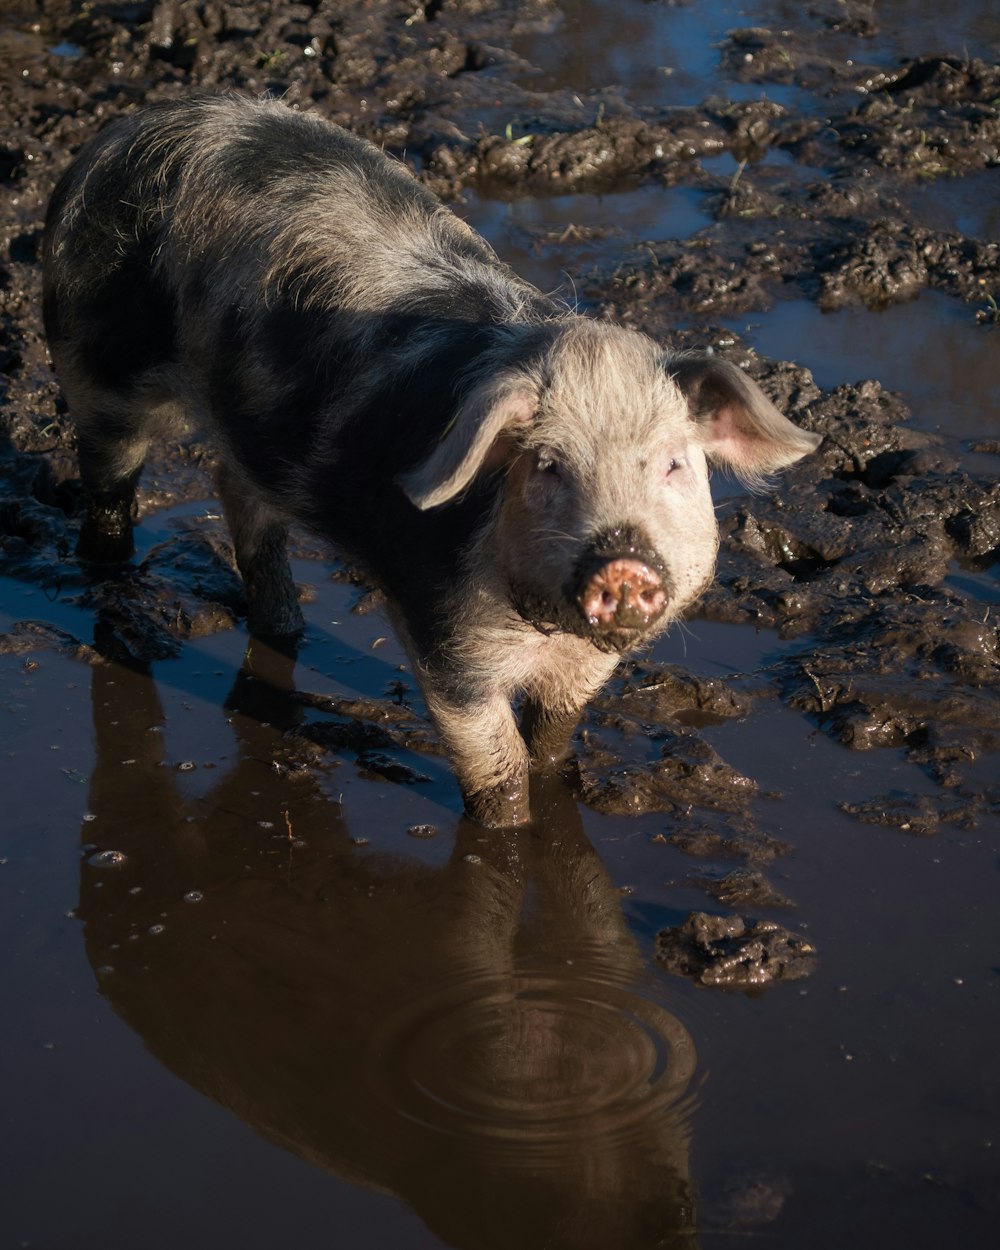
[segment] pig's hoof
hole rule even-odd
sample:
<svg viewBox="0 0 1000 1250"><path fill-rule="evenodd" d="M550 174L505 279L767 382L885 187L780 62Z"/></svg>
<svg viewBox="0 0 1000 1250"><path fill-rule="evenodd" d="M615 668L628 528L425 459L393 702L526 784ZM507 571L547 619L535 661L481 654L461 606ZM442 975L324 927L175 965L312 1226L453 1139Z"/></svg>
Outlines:
<svg viewBox="0 0 1000 1250"><path fill-rule="evenodd" d="M134 502L131 497L118 494L91 493L88 497L76 548L76 555L80 560L97 565L117 565L131 560L135 553L133 534L133 516Z"/></svg>
<svg viewBox="0 0 1000 1250"><path fill-rule="evenodd" d="M86 563L94 565L111 566L126 563L136 554L131 528L126 531L107 531L95 526L90 526L85 522L81 530L76 549L77 558Z"/></svg>
<svg viewBox="0 0 1000 1250"><path fill-rule="evenodd" d="M465 796L465 815L471 820L484 827L493 829L510 828L526 824L529 820L528 788L526 780L520 780L489 788Z"/></svg>

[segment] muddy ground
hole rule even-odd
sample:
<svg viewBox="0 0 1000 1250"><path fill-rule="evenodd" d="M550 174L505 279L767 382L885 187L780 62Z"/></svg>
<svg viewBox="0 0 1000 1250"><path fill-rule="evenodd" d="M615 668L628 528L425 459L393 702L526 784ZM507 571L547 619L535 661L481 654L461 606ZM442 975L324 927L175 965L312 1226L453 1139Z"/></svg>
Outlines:
<svg viewBox="0 0 1000 1250"><path fill-rule="evenodd" d="M5 1172L16 1181L0 1215L4 1244L84 1247L101 1244L425 1246L709 1246L760 1233L780 1247L994 1245L997 1216L1000 754L1000 309L1000 19L971 1L941 17L932 4L505 0L83 3L7 0L0 24L0 654L6 712L0 870L10 968ZM532 830L488 838L458 820L460 800L376 595L301 534L294 549L310 627L297 662L246 641L243 597L211 488L211 451L196 435L158 452L142 481L138 561L121 576L95 580L71 555L80 518L72 423L47 360L38 306L42 218L55 177L101 123L150 100L221 87L273 93L358 131L401 157L531 279L676 345L710 345L746 366L792 419L824 436L819 453L752 498L719 482L720 574L684 631L626 665L588 712L564 777L541 792Z"/></svg>

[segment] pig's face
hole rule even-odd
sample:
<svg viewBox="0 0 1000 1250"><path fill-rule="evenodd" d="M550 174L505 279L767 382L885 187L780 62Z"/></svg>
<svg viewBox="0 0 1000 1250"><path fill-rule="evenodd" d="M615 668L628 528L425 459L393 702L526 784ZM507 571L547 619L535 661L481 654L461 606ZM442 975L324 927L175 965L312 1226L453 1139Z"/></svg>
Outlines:
<svg viewBox="0 0 1000 1250"><path fill-rule="evenodd" d="M745 478L757 479L811 451L820 440L789 423L738 367L705 354L668 355L646 336L573 316L560 323L547 350L525 363L495 371L471 392L439 445L427 460L400 480L417 507L439 506L463 491L477 472L503 464L507 474L501 504L482 548L489 551L491 581L501 586L523 617L543 630L552 628L586 637L604 651L622 651L662 630L695 600L714 573L718 536L708 482L708 462L718 460Z"/></svg>
<svg viewBox="0 0 1000 1250"><path fill-rule="evenodd" d="M662 356L646 339L619 331L622 342L607 343L596 353L563 352L551 362L551 376L532 424L522 431L520 446L509 467L497 538L513 601L524 617L541 628L552 626L587 637L603 650L622 651L663 629L694 600L713 574L718 538L708 483L708 465L684 396L663 368Z"/></svg>

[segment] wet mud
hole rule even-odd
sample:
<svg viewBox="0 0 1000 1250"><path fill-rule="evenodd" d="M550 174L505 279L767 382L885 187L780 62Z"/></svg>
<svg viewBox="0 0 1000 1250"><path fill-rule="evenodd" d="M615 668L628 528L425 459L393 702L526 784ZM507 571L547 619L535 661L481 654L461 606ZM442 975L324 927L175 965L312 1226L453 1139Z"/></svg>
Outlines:
<svg viewBox="0 0 1000 1250"><path fill-rule="evenodd" d="M663 930L658 936L656 958L672 972L690 977L700 984L728 989L748 990L780 980L792 980L807 976L812 971L814 949L808 941L771 921L749 921L739 916L726 917L694 912L679 928ZM729 894L723 901L735 901Z"/></svg>
<svg viewBox="0 0 1000 1250"><path fill-rule="evenodd" d="M982 1039L997 1035L996 833L1000 830L1000 217L1000 20L970 2L944 22L933 6L822 1L815 4L464 0L228 4L222 0L10 0L0 18L0 662L5 683L7 791L18 799L1 870L20 900L33 888L36 932L54 933L52 890L31 873L48 826L61 825L67 944L85 934L87 973L115 1013L160 1065L279 1150L344 1183L333 1202L358 1245L704 1247L763 1229L779 1246L912 1244L993 1245L996 1167L986 1121L1000 1109ZM297 662L245 636L245 601L211 483L212 451L197 434L155 449L141 479L137 560L100 578L73 558L81 505L72 423L48 360L39 315L42 218L55 178L99 125L147 101L223 88L276 94L361 133L402 158L532 280L676 346L709 346L745 366L784 413L824 438L819 452L755 494L718 482L719 573L680 637L626 663L588 710L562 776L548 779L532 829L491 838L458 821L459 798L377 593L303 533L292 540L309 630ZM11 1233L22 1244L85 1246L158 1237L155 1199L120 1227L93 1213L43 1234L44 1134ZM746 1166L760 1134L751 1072L771 1062L772 1118L809 1144L770 1150L770 1171ZM911 1135L902 1093L874 1058L887 1029L893 1065L932 1087L920 1152L894 1148ZM877 330L912 312L926 339L903 338L903 366L879 357ZM857 1081L815 1101L802 1095L828 1079L827 1043ZM275 1165L241 1137L235 1155L266 1194ZM815 1048L775 1059L778 1031L810 1028ZM928 1079L921 1057L959 1036L947 1075ZM247 1216L246 1245L271 1244L263 1205ZM857 1064L841 1015L846 1001L869 1045ZM297 1178L287 1191L316 1213L326 1199ZM778 352L758 345L781 315L791 338ZM56 728L67 744L45 815ZM864 1227L829 1213L848 1193ZM41 968L54 937L21 944ZM858 330L833 368L837 325ZM159 1089L142 1050L135 1076ZM885 1132L865 1121L885 1100ZM857 1116L839 1128L837 1098Z"/></svg>

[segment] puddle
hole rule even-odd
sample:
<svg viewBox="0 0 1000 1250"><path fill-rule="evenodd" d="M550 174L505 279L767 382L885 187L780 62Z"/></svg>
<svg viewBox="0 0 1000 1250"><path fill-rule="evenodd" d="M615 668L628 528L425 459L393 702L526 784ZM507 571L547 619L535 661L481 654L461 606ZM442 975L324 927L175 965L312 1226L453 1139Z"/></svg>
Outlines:
<svg viewBox="0 0 1000 1250"><path fill-rule="evenodd" d="M68 41L64 41L48 49L51 54L68 59L74 60L79 58L84 55L83 50L78 46Z"/></svg>
<svg viewBox="0 0 1000 1250"><path fill-rule="evenodd" d="M932 51L946 50L957 55L994 57L1000 40L1000 15L991 5L983 5L977 0L961 0L945 9L933 0L881 0L871 8L879 24L877 46L885 58L921 57ZM794 14L794 6L787 5L789 12Z"/></svg>
<svg viewBox="0 0 1000 1250"><path fill-rule="evenodd" d="M978 602L989 604L1000 604L1000 565L995 565L983 570L974 570L957 567L949 574L947 581L958 590Z"/></svg>
<svg viewBox="0 0 1000 1250"><path fill-rule="evenodd" d="M935 130L991 107L965 96L946 108L923 81L945 54L997 58L1000 12L977 1L572 0L459 7L433 2L403 15L371 5L15 5L0 21L0 79L9 87L10 137L0 140L0 217L9 225L10 253L0 259L0 957L7 991L0 1063L5 1074L4 1245L302 1250L705 1250L765 1238L776 1249L993 1244L997 1222L996 605L999 602L994 455L967 458L960 500L935 481L933 455L900 444L892 410L827 411L828 457L753 498L719 478L712 490L725 530L719 586L708 608L720 617L674 628L594 701L565 775L536 778L530 827L488 835L463 821L456 779L437 751L411 667L381 608L300 536L294 580L307 588L307 629L295 657L247 638L198 458L148 476L134 596L102 597L66 554L74 534L71 448L37 317L37 237L48 189L69 152L131 100L232 85L272 93L365 130L464 199L462 213L524 277L575 299L572 278L615 269L620 256L677 241L676 272L719 321L699 256L752 308L757 288L721 271L748 239L780 276L787 208L862 231L873 208L836 198L864 170L920 224L996 240L996 170L975 164L988 131ZM974 307L924 287L916 300L824 314L804 299L724 320L763 356L807 366L822 388L874 377L912 409L912 425L956 441L1000 437L1000 358ZM799 934L818 953L806 979L749 992L705 988L657 961L658 937L693 914L741 916ZM902 57L933 59L916 67L913 103L886 91L897 137L914 125L922 170L964 141L959 177L917 181L907 165L841 144L837 127L874 98L856 92L852 66L894 68ZM725 55L729 30L760 25L793 33L805 58L792 75L777 44L760 82ZM697 162L661 167L656 145L671 138L668 111L711 136ZM760 150L740 212L709 216L720 186L742 169L732 150ZM517 164L535 145L503 149L505 125L554 144L530 171L530 198ZM476 166L477 122L487 119L497 177ZM587 180L608 150L616 173L602 195ZM656 319L637 291L622 294L628 320ZM772 377L795 404L803 383L790 364Z"/></svg>
<svg viewBox="0 0 1000 1250"><path fill-rule="evenodd" d="M674 629L654 645L652 655L655 660L680 666L702 675L727 677L755 672L788 650L793 644L780 640L776 631L702 620L697 620Z"/></svg>
<svg viewBox="0 0 1000 1250"><path fill-rule="evenodd" d="M714 0L707 4L650 4L640 0L626 0L611 7L596 0L571 0L562 6L563 18L552 32L521 36L513 41L513 50L536 68L538 73L524 76L521 81L528 89L549 91L563 87L582 93L618 89L631 103L658 107L688 105L718 89L719 41L728 29L744 22L745 5L738 0ZM750 84L726 85L731 97L755 99L764 94L778 102L794 93L770 84L765 93Z"/></svg>
<svg viewBox="0 0 1000 1250"><path fill-rule="evenodd" d="M519 199L508 202L482 199L469 192L460 211L463 218L484 235L494 248L521 275L545 291L558 291L571 302L575 302L571 275L585 272L599 259L606 264L618 247L624 253L637 237L650 242L687 237L711 223L711 217L700 208L701 194L693 188L666 188L651 186L618 193Z"/></svg>
<svg viewBox="0 0 1000 1250"><path fill-rule="evenodd" d="M886 388L899 391L911 412L914 426L960 439L991 438L1000 433L1000 354L994 333L976 327L972 310L940 293L924 291L917 299L878 312L854 306L826 314L807 301L780 302L768 313L748 318L731 318L723 321L761 354L780 359L793 359L810 369L818 385L826 389L876 376Z"/></svg>
<svg viewBox="0 0 1000 1250"><path fill-rule="evenodd" d="M998 179L996 169L986 169L959 179L942 178L929 185L919 186L909 193L908 202L918 221L934 229L955 231L969 238L995 242L1000 239L1000 200L997 195Z"/></svg>

